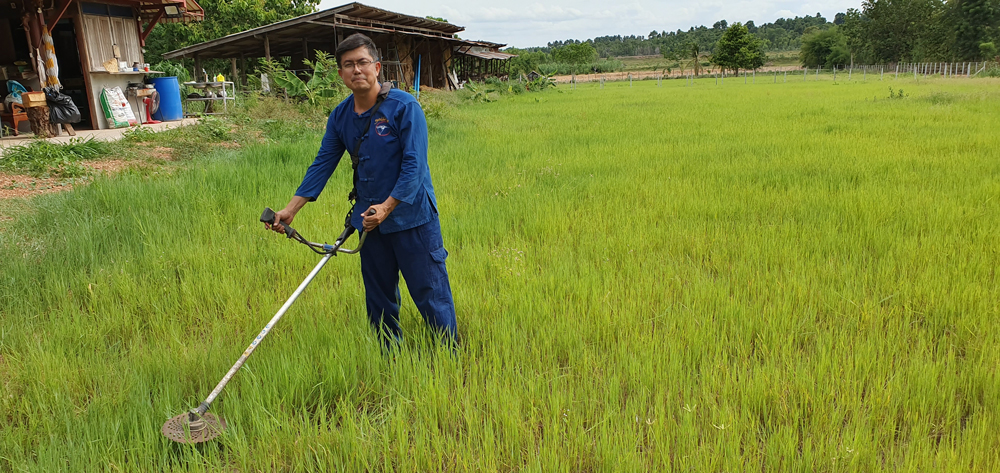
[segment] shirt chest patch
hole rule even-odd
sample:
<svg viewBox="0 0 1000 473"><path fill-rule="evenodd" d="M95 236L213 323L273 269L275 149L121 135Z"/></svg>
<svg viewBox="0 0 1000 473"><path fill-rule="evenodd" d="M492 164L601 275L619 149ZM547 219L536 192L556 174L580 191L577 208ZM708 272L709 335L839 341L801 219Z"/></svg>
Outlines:
<svg viewBox="0 0 1000 473"><path fill-rule="evenodd" d="M387 118L383 117L375 118L374 124L375 130L378 136L384 137L389 136L391 131L389 125Z"/></svg>

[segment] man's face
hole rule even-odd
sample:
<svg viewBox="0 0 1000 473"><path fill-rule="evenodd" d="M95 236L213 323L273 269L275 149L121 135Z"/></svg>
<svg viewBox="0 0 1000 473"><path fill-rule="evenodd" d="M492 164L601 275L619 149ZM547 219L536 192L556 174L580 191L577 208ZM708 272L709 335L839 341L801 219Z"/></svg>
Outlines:
<svg viewBox="0 0 1000 473"><path fill-rule="evenodd" d="M356 94L366 92L377 86L378 75L381 69L381 64L374 61L374 59L365 47L360 47L347 52L341 56L341 66L339 70L339 74L346 86Z"/></svg>

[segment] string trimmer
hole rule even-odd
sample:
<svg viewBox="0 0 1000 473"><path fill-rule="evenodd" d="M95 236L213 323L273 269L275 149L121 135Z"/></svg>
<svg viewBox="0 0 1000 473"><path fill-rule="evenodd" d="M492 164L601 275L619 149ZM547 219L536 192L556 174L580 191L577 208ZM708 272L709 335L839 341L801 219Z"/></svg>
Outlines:
<svg viewBox="0 0 1000 473"><path fill-rule="evenodd" d="M285 222L281 222L287 237L306 245L315 252L324 256L252 342L204 401L198 407L170 419L163 425L161 432L168 438L179 443L198 443L211 440L221 435L226 425L222 418L207 412L213 402L263 339L275 325L328 261L332 257L339 253L353 254L359 252L368 234L362 231L358 245L354 250L340 247L355 230L348 224L333 245L310 242ZM268 224L273 224L275 220L275 212L266 207L259 221ZM374 215L374 209L367 214Z"/></svg>

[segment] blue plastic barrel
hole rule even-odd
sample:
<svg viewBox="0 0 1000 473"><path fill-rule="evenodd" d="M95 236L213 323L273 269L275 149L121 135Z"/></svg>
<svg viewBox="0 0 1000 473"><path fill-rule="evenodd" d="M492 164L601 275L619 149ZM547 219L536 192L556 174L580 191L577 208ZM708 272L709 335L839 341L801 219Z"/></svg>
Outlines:
<svg viewBox="0 0 1000 473"><path fill-rule="evenodd" d="M183 113L179 83L176 76L152 78L151 81L160 97L160 102L158 111L152 115L155 120L166 121L175 121L183 119Z"/></svg>

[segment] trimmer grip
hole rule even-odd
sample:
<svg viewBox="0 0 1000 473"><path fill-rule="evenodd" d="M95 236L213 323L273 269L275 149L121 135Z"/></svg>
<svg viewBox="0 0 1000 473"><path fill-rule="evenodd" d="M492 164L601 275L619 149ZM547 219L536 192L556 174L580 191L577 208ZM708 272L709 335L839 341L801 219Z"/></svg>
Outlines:
<svg viewBox="0 0 1000 473"><path fill-rule="evenodd" d="M274 224L275 219L276 215L274 211L268 207L266 207L260 218L260 222L268 224ZM282 221L280 223L283 227L287 238L291 238L295 233L295 231L289 224Z"/></svg>
<svg viewBox="0 0 1000 473"><path fill-rule="evenodd" d="M260 220L262 223L271 224L274 222L275 217L275 213L270 207L266 207L263 212Z"/></svg>

